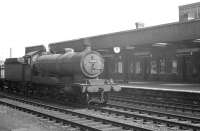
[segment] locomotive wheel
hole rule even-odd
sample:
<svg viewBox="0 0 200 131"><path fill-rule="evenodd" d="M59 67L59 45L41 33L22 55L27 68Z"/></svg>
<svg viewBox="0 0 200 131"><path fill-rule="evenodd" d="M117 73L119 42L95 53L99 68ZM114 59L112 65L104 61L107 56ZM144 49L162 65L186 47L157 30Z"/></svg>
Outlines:
<svg viewBox="0 0 200 131"><path fill-rule="evenodd" d="M100 94L95 94L97 95L92 94L94 95L87 93L83 94L81 98L80 97L80 102L83 104L88 105L93 104L106 105L108 100L108 94L103 92Z"/></svg>
<svg viewBox="0 0 200 131"><path fill-rule="evenodd" d="M109 94L105 93L101 96L102 98L100 99L104 102L101 103L104 105L106 105L106 104L108 100L108 95Z"/></svg>
<svg viewBox="0 0 200 131"><path fill-rule="evenodd" d="M85 105L86 103L86 105L90 104L90 95L87 93L85 93L81 95L80 99L80 103Z"/></svg>

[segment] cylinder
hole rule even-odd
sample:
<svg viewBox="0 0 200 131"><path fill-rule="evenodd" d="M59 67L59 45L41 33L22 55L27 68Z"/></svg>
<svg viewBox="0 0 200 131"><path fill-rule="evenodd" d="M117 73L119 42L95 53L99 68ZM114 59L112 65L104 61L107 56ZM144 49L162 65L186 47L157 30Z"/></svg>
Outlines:
<svg viewBox="0 0 200 131"><path fill-rule="evenodd" d="M94 51L84 51L82 52L68 52L64 54L57 54L43 55L39 57L38 58L34 64L36 68L38 71L39 72L43 74L53 75L68 76L78 74L82 74L87 77L92 78L96 77L102 73L104 68L104 62L103 58L98 52Z"/></svg>

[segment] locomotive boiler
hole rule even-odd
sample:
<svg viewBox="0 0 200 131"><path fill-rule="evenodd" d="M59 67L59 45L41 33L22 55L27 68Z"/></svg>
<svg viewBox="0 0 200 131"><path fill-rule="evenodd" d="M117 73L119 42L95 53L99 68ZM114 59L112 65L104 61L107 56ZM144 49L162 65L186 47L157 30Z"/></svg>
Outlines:
<svg viewBox="0 0 200 131"><path fill-rule="evenodd" d="M12 91L17 92L22 92L29 95L41 97L45 97L57 99L64 101L72 101L84 103L88 104L91 103L106 103L108 98L107 96L109 92L114 91L120 91L121 89L120 87L112 83L108 80L103 79L99 79L99 75L103 72L104 68L104 60L102 56L97 52L88 48L81 52L75 52L71 49L66 49L66 52L62 54L54 54L45 52L35 51L28 54L24 57L20 59L14 58L10 58L6 60L5 65L5 77L7 85Z"/></svg>
<svg viewBox="0 0 200 131"><path fill-rule="evenodd" d="M74 52L73 50L69 49L68 48L65 54L57 54L43 55L37 58L37 59L34 64L39 72L43 74L55 74L61 76L68 76L79 75L83 75L87 78L95 78L101 74L104 68L104 60L100 54L98 52L94 51L87 50L82 52Z"/></svg>

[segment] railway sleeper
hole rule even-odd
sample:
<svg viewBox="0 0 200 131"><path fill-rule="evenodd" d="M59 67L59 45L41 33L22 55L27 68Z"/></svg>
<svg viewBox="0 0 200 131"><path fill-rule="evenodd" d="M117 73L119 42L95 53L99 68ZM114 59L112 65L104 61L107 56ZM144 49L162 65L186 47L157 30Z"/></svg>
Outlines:
<svg viewBox="0 0 200 131"><path fill-rule="evenodd" d="M144 127L140 127L138 126L137 128L137 125L133 125L125 122L117 122L117 121L115 122L110 119L104 119L100 117L97 118L102 120L100 121L104 120L106 124L105 125L103 121L102 126L106 125L110 125L108 127L110 128L117 127L121 128L121 126L124 127L126 127L130 129L132 128L133 129L140 129L148 131L153 131L153 129L148 129ZM36 114L41 114L42 116L44 112L46 117L51 117L51 118L56 120L63 121L63 119L65 119L61 113L60 116L58 112L58 115L56 112L56 116L57 116L56 118L52 113L52 111L50 112L45 111L45 109L38 109L38 107L34 107L34 108L29 106L28 109L27 106L24 105L26 108L25 110L34 110L35 113L36 111ZM80 123L78 123L74 121L73 121L70 119L68 119L67 122L71 122L72 124L73 125L78 126L78 125L81 127L88 128L87 125L88 124L83 124L80 126ZM23 110L25 109L22 109L23 105L23 104L20 104L20 107L16 107L18 108L22 110ZM11 102L7 100L6 101L7 102L11 104L14 104L16 102ZM2 98L1 102L3 102L4 101ZM58 116L60 118L57 118ZM15 105L11 105L13 106ZM127 126L124 126L125 125Z"/></svg>

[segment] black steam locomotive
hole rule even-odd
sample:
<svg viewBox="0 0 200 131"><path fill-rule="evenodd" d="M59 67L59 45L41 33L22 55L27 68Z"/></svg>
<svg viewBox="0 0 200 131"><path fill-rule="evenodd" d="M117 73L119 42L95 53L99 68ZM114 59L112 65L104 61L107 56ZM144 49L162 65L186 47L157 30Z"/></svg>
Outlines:
<svg viewBox="0 0 200 131"><path fill-rule="evenodd" d="M66 49L64 54L55 54L46 52L39 50L34 51L27 53L24 57L20 58L9 58L5 60L4 66L4 70L5 78L1 78L1 90L6 90L10 92L18 92L25 95L41 97L47 97L52 99L56 99L64 101L70 101L79 102L87 104L92 103L106 103L108 99L107 94L112 91L119 91L122 89L108 80L103 79L99 79L99 75L103 72L104 66L104 59L98 52L94 51L87 47L84 51L80 52L75 52L71 49Z"/></svg>

